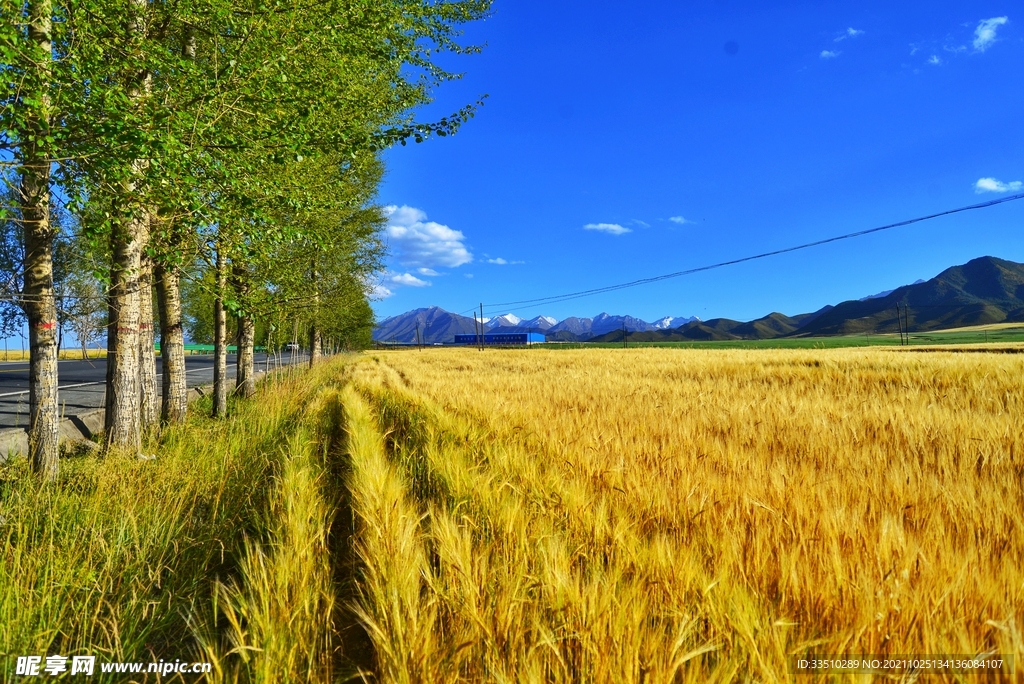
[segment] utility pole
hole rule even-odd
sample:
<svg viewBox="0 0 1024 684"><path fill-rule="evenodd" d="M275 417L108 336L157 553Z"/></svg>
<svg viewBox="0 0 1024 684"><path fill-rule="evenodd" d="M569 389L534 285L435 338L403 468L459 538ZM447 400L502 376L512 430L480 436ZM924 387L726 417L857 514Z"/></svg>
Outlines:
<svg viewBox="0 0 1024 684"><path fill-rule="evenodd" d="M903 347L903 334L902 319L900 313L900 308L898 302L896 305L898 328L899 326L900 344Z"/></svg>
<svg viewBox="0 0 1024 684"><path fill-rule="evenodd" d="M483 312L483 305L484 304L480 303L480 324L481 328L480 343L480 351L483 351L484 346L485 342L484 321Z"/></svg>
<svg viewBox="0 0 1024 684"><path fill-rule="evenodd" d="M909 346L909 305L905 303L904 308L904 326L906 337L906 346Z"/></svg>
<svg viewBox="0 0 1024 684"><path fill-rule="evenodd" d="M420 333L420 327L419 322L417 322L416 331L416 336L418 349L422 352L422 345Z"/></svg>
<svg viewBox="0 0 1024 684"><path fill-rule="evenodd" d="M627 348L627 329L625 324L623 324L623 330L622 328L623 336L623 349Z"/></svg>

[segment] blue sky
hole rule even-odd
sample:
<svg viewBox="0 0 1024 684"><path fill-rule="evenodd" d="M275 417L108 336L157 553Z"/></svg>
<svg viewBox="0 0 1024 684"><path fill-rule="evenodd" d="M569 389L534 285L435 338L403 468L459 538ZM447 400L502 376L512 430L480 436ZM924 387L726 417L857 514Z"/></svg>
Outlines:
<svg viewBox="0 0 1024 684"><path fill-rule="evenodd" d="M445 60L466 77L437 91L435 103L420 112L421 119L441 116L487 93L486 106L455 136L388 151L388 172L378 201L395 209L387 232L391 254L374 307L380 318L431 304L462 313L479 303L501 303L594 288L728 260L958 207L1024 190L1024 90L1019 86L1024 59L1024 12L1018 2L644 2L495 0L493 16L466 29L467 41L487 44L482 54ZM794 314L896 287L985 254L1024 262L1023 200L812 249L621 291L551 305L487 308L488 316L514 309L521 317L628 313L649 320L671 315L749 319L775 311Z"/></svg>

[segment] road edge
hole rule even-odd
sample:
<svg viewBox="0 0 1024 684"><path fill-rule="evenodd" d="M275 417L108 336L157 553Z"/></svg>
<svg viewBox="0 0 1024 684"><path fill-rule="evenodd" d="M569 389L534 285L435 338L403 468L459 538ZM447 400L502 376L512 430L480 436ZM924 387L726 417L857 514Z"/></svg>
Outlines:
<svg viewBox="0 0 1024 684"><path fill-rule="evenodd" d="M60 423L60 442L91 441L103 431L105 419L105 407L81 413L67 416ZM2 428L0 432L0 465L13 458L25 458L28 454L28 428ZM213 391L213 384L207 384L188 388L188 400L190 404ZM256 382L260 380L266 375L268 371L258 370L254 374Z"/></svg>

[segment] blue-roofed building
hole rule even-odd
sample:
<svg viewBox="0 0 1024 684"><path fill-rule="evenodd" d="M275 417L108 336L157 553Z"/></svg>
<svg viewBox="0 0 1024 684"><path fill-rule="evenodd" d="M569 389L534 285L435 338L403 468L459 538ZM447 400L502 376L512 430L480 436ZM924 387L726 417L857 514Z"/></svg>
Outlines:
<svg viewBox="0 0 1024 684"><path fill-rule="evenodd" d="M484 346L527 346L546 342L545 337L542 333L515 333L489 332L484 334ZM454 345L474 345L479 344L479 334L455 334Z"/></svg>

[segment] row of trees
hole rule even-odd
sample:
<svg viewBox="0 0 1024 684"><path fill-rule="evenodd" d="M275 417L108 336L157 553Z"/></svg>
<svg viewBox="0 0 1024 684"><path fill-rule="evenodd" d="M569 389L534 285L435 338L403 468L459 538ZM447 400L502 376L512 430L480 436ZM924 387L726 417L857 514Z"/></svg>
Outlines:
<svg viewBox="0 0 1024 684"><path fill-rule="evenodd" d="M239 392L251 393L256 321L278 326L299 319L308 331L313 363L328 332L336 339L367 318L368 277L380 267L382 215L370 202L383 174L378 152L392 144L454 133L476 105L432 123L416 123L411 114L437 84L458 77L435 62L437 52L475 52L457 42L459 25L485 15L489 0L67 0L0 0L0 152L10 160L16 202L6 219L15 222L23 241L17 299L27 318L30 344L30 461L46 479L57 473L59 418L57 398L57 307L54 285L57 203L71 215L82 257L89 256L103 285L108 327L106 434L108 448L139 450L143 435L160 421L181 422L186 412L181 281L205 287L212 299L216 363L214 413L221 417L226 411L226 337L229 316L235 320L239 350ZM163 396L156 397L153 318L159 319L163 374Z"/></svg>

